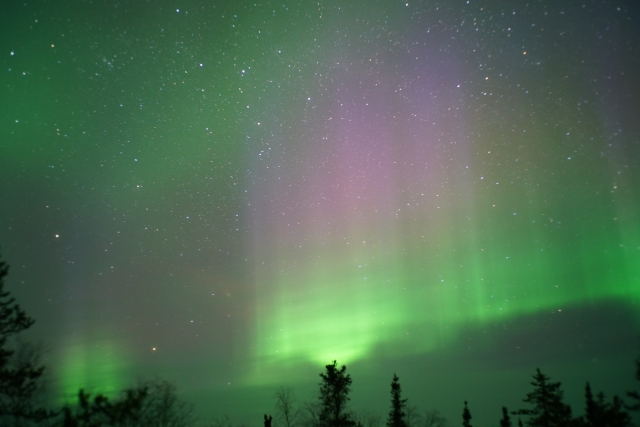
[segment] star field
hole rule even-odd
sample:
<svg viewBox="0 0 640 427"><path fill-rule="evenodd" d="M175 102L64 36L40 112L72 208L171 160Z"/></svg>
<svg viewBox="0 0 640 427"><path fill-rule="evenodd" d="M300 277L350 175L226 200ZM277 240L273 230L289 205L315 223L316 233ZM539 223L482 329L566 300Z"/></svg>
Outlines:
<svg viewBox="0 0 640 427"><path fill-rule="evenodd" d="M610 395L633 387L632 362L638 351L640 284L640 86L640 10L632 1L535 1L197 2L52 2L41 0L5 5L0 9L0 241L3 257L11 266L8 288L37 323L29 335L51 343L47 361L58 400L86 386L112 393L140 377L157 375L175 382L208 415L229 415L247 423L271 408L274 387L290 384L311 399L321 367L335 359L348 365L354 380L354 407L374 410L386 403L388 380L397 371L409 401L427 410L437 406L453 421L465 399L475 406L474 418L485 424L498 419L501 405L518 406L536 366L567 386L567 398L579 400L585 380Z"/></svg>

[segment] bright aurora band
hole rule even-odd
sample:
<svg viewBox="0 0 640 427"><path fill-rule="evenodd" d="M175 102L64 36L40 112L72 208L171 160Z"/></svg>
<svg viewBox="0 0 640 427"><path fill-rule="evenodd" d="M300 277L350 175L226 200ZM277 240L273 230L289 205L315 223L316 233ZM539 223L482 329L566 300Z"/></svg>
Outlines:
<svg viewBox="0 0 640 427"><path fill-rule="evenodd" d="M466 398L478 424L497 423L501 405L518 408L536 366L563 384L568 402L581 414L584 381L610 395L634 388L633 362L640 345L640 6L634 1L270 1L28 1L8 1L0 7L0 242L3 259L12 265L6 287L37 322L27 335L48 345L45 361L59 402L83 387L110 393L154 375L173 381L204 417L225 416L257 426L273 406L273 392L279 385L293 386L301 401L314 399L320 370L334 359L347 365L353 379L352 408L385 415L390 377L397 372L409 402L423 409L438 408L456 425Z"/></svg>

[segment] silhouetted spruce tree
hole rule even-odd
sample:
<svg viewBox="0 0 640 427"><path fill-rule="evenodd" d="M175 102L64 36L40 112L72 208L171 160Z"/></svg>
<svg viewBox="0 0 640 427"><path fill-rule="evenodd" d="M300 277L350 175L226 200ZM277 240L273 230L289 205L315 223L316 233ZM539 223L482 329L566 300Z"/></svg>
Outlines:
<svg viewBox="0 0 640 427"><path fill-rule="evenodd" d="M406 416L404 409L406 406L407 399L401 399L401 388L398 376L394 374L391 386L391 407L386 424L387 427L407 427L405 418Z"/></svg>
<svg viewBox="0 0 640 427"><path fill-rule="evenodd" d="M502 417L500 421L500 427L512 427L511 419L510 419L508 411L506 407L502 407Z"/></svg>
<svg viewBox="0 0 640 427"><path fill-rule="evenodd" d="M356 423L351 419L350 414L345 411L349 400L349 394L352 381L350 375L345 373L347 367L343 365L339 370L335 359L332 364L326 365L326 372L319 374L322 380L320 384L320 410L319 419L321 427L354 427Z"/></svg>
<svg viewBox="0 0 640 427"><path fill-rule="evenodd" d="M640 411L640 393L637 391L627 391L627 396L633 399L634 403L626 406L628 410L635 411ZM636 371L635 376L638 381L640 381L640 357L639 355L635 362L636 364Z"/></svg>
<svg viewBox="0 0 640 427"><path fill-rule="evenodd" d="M586 403L584 419L584 425L587 427L626 427L631 426L631 419L629 415L624 409L624 405L622 401L618 396L614 396L611 404L605 401L604 393L600 392L594 400L590 385L587 381L585 389L585 399Z"/></svg>
<svg viewBox="0 0 640 427"><path fill-rule="evenodd" d="M463 414L462 415L463 421L462 425L465 427L472 427L469 421L473 418L472 417L469 410L467 405L467 401L465 401L464 404Z"/></svg>
<svg viewBox="0 0 640 427"><path fill-rule="evenodd" d="M585 412L584 419L586 427L594 427L603 425L606 410L603 393L599 395L599 400L594 399L589 382L587 382L585 388Z"/></svg>
<svg viewBox="0 0 640 427"><path fill-rule="evenodd" d="M8 339L33 326L34 320L27 315L4 288L4 279L8 274L8 267L5 262L0 261L0 420L7 420L7 418L41 420L50 415L44 409L34 407L33 398L43 373L44 367L34 366L29 360L22 363L14 363L14 351L8 348Z"/></svg>
<svg viewBox="0 0 640 427"><path fill-rule="evenodd" d="M561 382L551 383L549 377L541 373L540 369L537 369L532 384L534 388L523 401L533 406L528 409L523 409L516 411L517 414L526 415L529 417L525 424L530 427L564 427L568 426L572 423L571 410L570 406L563 402L563 392L560 388Z"/></svg>
<svg viewBox="0 0 640 427"><path fill-rule="evenodd" d="M630 414L626 412L624 403L620 397L616 395L614 395L612 403L609 408L607 417L612 427L628 427L632 426Z"/></svg>
<svg viewBox="0 0 640 427"><path fill-rule="evenodd" d="M595 425L599 417L598 411L598 407L595 401L594 401L589 382L587 382L585 388L585 414L584 416L586 425L591 426Z"/></svg>

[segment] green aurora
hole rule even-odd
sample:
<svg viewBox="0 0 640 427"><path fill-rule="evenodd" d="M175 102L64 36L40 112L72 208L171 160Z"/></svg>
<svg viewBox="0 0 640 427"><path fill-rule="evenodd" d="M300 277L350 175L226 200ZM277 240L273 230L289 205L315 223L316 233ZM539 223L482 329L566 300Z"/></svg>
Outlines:
<svg viewBox="0 0 640 427"><path fill-rule="evenodd" d="M638 6L564 2L311 2L87 2L75 0L60 4L39 0L7 5L0 10L0 245L11 270L9 289L37 323L32 336L51 342L50 368L56 396L64 400L82 387L111 394L143 377L157 375L176 382L207 413L259 420L276 386L315 387L320 368L335 359L354 368L354 384L366 384L353 399L377 407L380 398L365 387L386 383L396 369L411 399L456 417L460 400L484 402L475 419L491 420L490 406L517 405L515 382L525 383L536 365L567 375L570 385L591 378L610 395L628 387L622 362L636 354L640 320L640 108ZM462 372L477 379L464 396L452 384L464 384ZM500 390L488 395L482 387L499 377Z"/></svg>

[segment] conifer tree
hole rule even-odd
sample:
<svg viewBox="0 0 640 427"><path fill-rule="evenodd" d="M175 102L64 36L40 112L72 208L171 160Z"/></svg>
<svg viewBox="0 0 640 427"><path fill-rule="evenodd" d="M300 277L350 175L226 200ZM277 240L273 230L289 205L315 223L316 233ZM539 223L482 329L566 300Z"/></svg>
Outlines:
<svg viewBox="0 0 640 427"><path fill-rule="evenodd" d="M619 396L615 395L611 404L607 412L607 419L609 422L611 427L631 427L631 418L628 412L625 411L624 406L625 406L622 400Z"/></svg>
<svg viewBox="0 0 640 427"><path fill-rule="evenodd" d="M510 419L508 411L506 407L502 407L502 411L503 415L500 421L500 427L512 427L511 419Z"/></svg>
<svg viewBox="0 0 640 427"><path fill-rule="evenodd" d="M599 405L594 399L589 382L587 382L585 388L585 413L584 417L586 425L591 427L595 426L599 426L602 421L603 413L603 405Z"/></svg>
<svg viewBox="0 0 640 427"><path fill-rule="evenodd" d="M627 427L631 425L631 419L629 415L623 408L624 404L618 396L614 396L611 403L606 402L604 393L600 392L594 400L590 385L587 381L585 389L585 397L586 403L584 420L584 424L588 427Z"/></svg>
<svg viewBox="0 0 640 427"><path fill-rule="evenodd" d="M386 423L387 427L407 427L406 419L406 413L403 411L406 406L407 399L401 399L401 388L398 377L395 373L391 385L391 409L389 413L387 422Z"/></svg>
<svg viewBox="0 0 640 427"><path fill-rule="evenodd" d="M350 375L345 373L347 367L343 365L339 370L335 359L332 364L326 365L326 373L320 373L322 380L320 384L320 410L319 419L321 427L353 427L356 423L352 420L350 414L345 410L350 399L348 395L352 381Z"/></svg>
<svg viewBox="0 0 640 427"><path fill-rule="evenodd" d="M526 423L527 427L564 427L570 425L572 419L570 406L563 402L563 393L560 382L552 383L549 377L541 373L540 369L537 369L532 384L534 388L523 401L533 407L526 409L522 409L516 412L518 415L526 415L529 417Z"/></svg>
<svg viewBox="0 0 640 427"><path fill-rule="evenodd" d="M38 388L44 369L43 367L35 366L28 361L16 364L14 358L14 351L8 348L8 339L30 328L35 321L27 315L4 288L4 279L8 274L8 267L5 262L0 261L0 421L9 417L16 419L31 419L40 420L50 416L44 409L33 407L33 397Z"/></svg>
<svg viewBox="0 0 640 427"><path fill-rule="evenodd" d="M637 391L628 391L626 395L635 401L631 405L627 405L627 409L634 411L640 411L640 393ZM639 355L635 362L636 364L636 371L635 376L638 381L640 381L640 357Z"/></svg>
<svg viewBox="0 0 640 427"><path fill-rule="evenodd" d="M465 401L464 404L465 405L463 411L462 417L463 419L463 424L462 422L463 427L472 427L469 421L473 418L472 417L469 410L467 405L467 401Z"/></svg>

